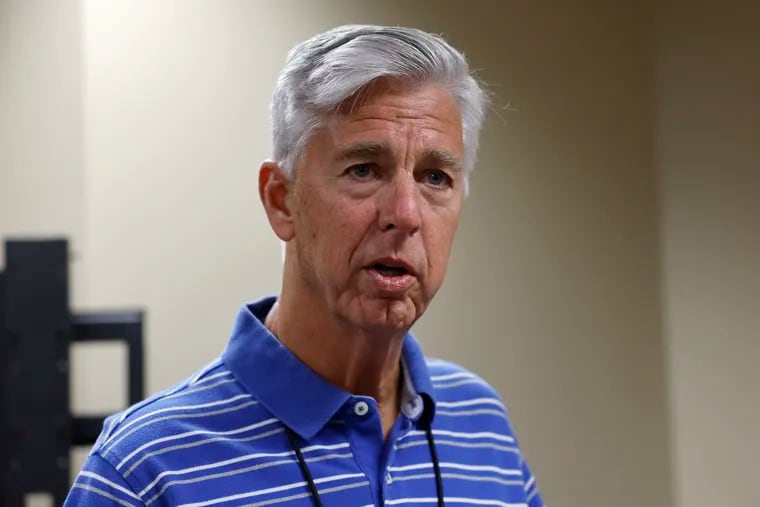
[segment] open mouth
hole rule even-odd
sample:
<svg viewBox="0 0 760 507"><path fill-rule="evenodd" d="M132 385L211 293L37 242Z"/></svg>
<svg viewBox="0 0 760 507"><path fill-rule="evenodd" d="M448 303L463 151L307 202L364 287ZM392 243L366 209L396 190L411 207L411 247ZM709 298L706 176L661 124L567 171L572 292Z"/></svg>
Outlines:
<svg viewBox="0 0 760 507"><path fill-rule="evenodd" d="M381 275L389 277L397 277L402 276L408 274L408 270L401 266L393 266L385 264L379 263L375 263L373 267L376 271L378 271Z"/></svg>

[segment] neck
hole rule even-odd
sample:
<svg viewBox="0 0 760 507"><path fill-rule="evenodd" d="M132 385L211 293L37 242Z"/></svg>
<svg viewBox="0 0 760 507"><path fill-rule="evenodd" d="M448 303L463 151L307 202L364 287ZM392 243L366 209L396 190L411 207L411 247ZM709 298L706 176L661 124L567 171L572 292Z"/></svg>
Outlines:
<svg viewBox="0 0 760 507"><path fill-rule="evenodd" d="M266 318L265 325L288 349L316 373L335 386L353 394L369 396L377 401L382 423L384 436L387 437L398 415L400 399L400 361L405 333L383 334L360 329L336 318L328 310L304 295L307 291L287 291L284 286L282 295ZM304 307L311 309L308 313L303 311Z"/></svg>

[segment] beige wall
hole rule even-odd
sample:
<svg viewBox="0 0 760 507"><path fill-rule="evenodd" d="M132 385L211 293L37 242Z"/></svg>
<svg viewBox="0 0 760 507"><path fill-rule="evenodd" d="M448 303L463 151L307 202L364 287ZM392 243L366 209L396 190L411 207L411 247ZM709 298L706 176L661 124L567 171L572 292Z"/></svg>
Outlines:
<svg viewBox="0 0 760 507"><path fill-rule="evenodd" d="M65 235L73 240L72 249L76 251L81 247L83 228L82 100L81 21L79 5L75 2L68 3L15 0L0 0L0 235ZM78 299L82 272L78 263L74 263L74 298ZM4 248L0 248L0 266L4 260Z"/></svg>
<svg viewBox="0 0 760 507"><path fill-rule="evenodd" d="M416 330L428 353L454 359L486 376L506 399L525 450L550 505L576 507L754 505L749 479L757 449L746 443L757 424L757 331L749 311L758 294L758 207L751 198L758 182L756 74L751 72L751 23L739 11L716 18L680 7L657 9L659 32L654 37L650 5L600 8L598 3L526 2L330 2L75 1L55 4L0 0L0 70L0 111L0 166L0 235L59 231L75 238L75 302L78 308L147 307L148 388L152 392L180 379L221 351L240 302L278 289L280 250L261 212L256 193L256 168L270 153L267 107L275 76L290 45L314 33L344 21L409 24L444 33L466 53L495 91L497 108L488 120L481 154L445 288ZM115 359L110 350L108 362L78 361L74 400L79 410L117 409L120 384L112 375ZM44 131L32 126L39 115L48 119ZM655 167L662 172L658 206Z"/></svg>
<svg viewBox="0 0 760 507"><path fill-rule="evenodd" d="M83 100L81 42L82 25L80 5L76 2L48 2L41 0L0 0L0 241L8 237L66 236L70 241L71 255L71 299L74 305L83 300L84 263L82 257L84 229L84 183L82 106ZM52 499L46 495L32 495L27 498L29 507L52 507ZM0 271L4 265L4 245L0 245Z"/></svg>
<svg viewBox="0 0 760 507"><path fill-rule="evenodd" d="M760 453L760 270L760 36L760 7L730 3L709 9L696 9L691 2L677 1L659 10L657 80L657 162L661 177L662 237L667 338L675 488L678 507L709 507L719 505L760 505L758 457Z"/></svg>

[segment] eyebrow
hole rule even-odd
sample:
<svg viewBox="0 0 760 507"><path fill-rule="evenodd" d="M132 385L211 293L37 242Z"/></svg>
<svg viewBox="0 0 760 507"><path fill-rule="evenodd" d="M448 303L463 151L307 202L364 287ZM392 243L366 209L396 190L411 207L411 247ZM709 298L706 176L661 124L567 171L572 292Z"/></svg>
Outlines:
<svg viewBox="0 0 760 507"><path fill-rule="evenodd" d="M448 151L436 149L432 149L426 151L421 159L426 162L432 162L439 166L458 172L462 172L464 168L463 163L458 157Z"/></svg>
<svg viewBox="0 0 760 507"><path fill-rule="evenodd" d="M373 141L362 141L339 148L339 152L337 158L338 161L345 161L356 158L382 155L386 156L390 154L390 149L386 143Z"/></svg>
<svg viewBox="0 0 760 507"><path fill-rule="evenodd" d="M391 151L388 145L384 142L370 141L360 141L362 142L353 143L339 149L337 160L343 162L353 159L366 157L391 156ZM463 162L456 156L449 151L438 149L429 149L424 152L420 160L426 164L434 164L458 172L463 172Z"/></svg>

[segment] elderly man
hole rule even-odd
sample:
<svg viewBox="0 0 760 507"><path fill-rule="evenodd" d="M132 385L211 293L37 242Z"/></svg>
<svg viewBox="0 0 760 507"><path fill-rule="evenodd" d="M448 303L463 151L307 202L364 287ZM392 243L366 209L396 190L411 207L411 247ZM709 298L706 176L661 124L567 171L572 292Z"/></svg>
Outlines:
<svg viewBox="0 0 760 507"><path fill-rule="evenodd" d="M272 105L274 160L263 163L259 173L259 194L273 231L286 245L282 292L278 298L266 298L243 307L223 355L183 383L109 419L67 499L67 506L335 505L458 504L543 507L533 477L519 448L500 398L481 378L449 362L426 360L409 331L442 284L476 154L487 98L471 75L464 57L439 37L414 29L348 25L321 34L297 46L289 55L276 87Z"/></svg>

